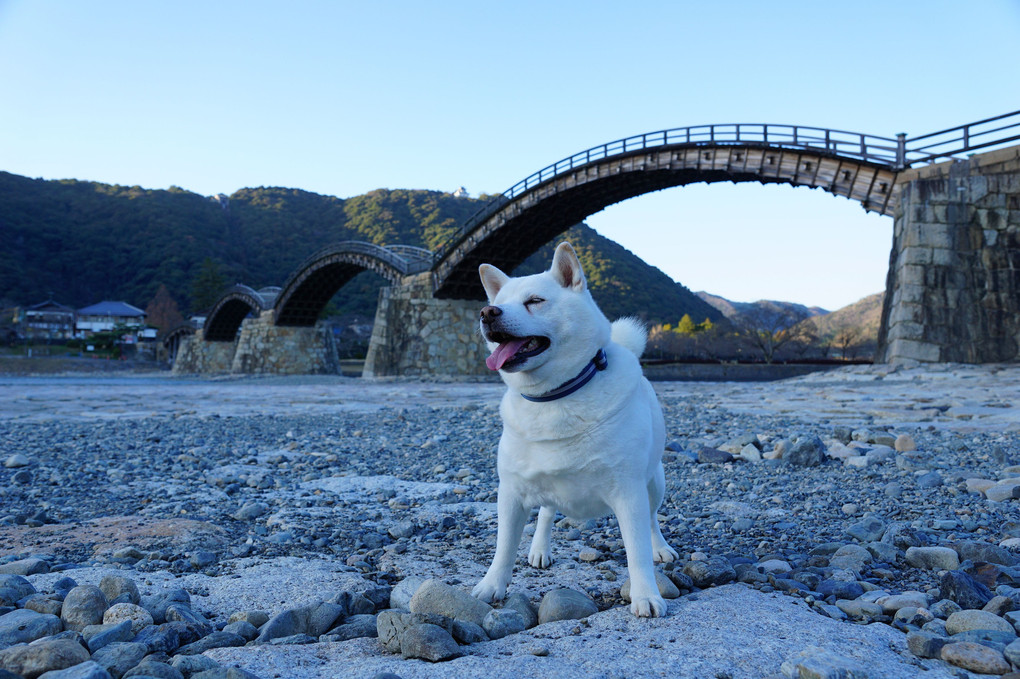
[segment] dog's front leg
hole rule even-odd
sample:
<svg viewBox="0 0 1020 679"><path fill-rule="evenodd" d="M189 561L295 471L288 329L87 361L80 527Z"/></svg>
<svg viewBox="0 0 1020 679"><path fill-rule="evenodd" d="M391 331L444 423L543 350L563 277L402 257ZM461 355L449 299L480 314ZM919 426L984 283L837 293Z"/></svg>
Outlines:
<svg viewBox="0 0 1020 679"><path fill-rule="evenodd" d="M533 567L543 569L547 568L552 564L551 551L551 532L553 521L555 517L555 510L546 506L541 506L537 520L534 535L529 552L529 562Z"/></svg>
<svg viewBox="0 0 1020 679"><path fill-rule="evenodd" d="M506 487L501 483L498 492L498 522L496 552L491 565L485 576L472 590L472 595L487 603L503 599L512 575L512 571L527 515L526 510L520 502L516 493Z"/></svg>
<svg viewBox="0 0 1020 679"><path fill-rule="evenodd" d="M614 504L613 509L619 524L626 551L630 583L631 613L639 617L659 617L666 613L666 603L660 594L654 577L649 505L643 496L644 492L631 492Z"/></svg>

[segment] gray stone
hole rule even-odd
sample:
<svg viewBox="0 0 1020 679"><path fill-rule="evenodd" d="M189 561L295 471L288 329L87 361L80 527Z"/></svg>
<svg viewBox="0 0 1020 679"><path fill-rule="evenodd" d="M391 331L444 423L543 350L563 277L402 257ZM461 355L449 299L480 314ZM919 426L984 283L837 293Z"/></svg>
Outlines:
<svg viewBox="0 0 1020 679"><path fill-rule="evenodd" d="M108 671L93 661L90 660L61 670L52 670L39 675L39 679L113 679Z"/></svg>
<svg viewBox="0 0 1020 679"><path fill-rule="evenodd" d="M186 677L191 677L196 674L208 670L213 670L221 666L217 662L205 656L197 655L199 656L174 656L170 662L171 666L179 671Z"/></svg>
<svg viewBox="0 0 1020 679"><path fill-rule="evenodd" d="M484 642L489 640L489 636L483 628L473 623L457 620L453 622L452 635L457 642L461 644L468 644ZM536 615L536 624L537 622L537 613Z"/></svg>
<svg viewBox="0 0 1020 679"><path fill-rule="evenodd" d="M1003 652L1005 658L1015 666L1020 667L1020 638L1007 645Z"/></svg>
<svg viewBox="0 0 1020 679"><path fill-rule="evenodd" d="M941 649L948 643L948 639L923 631L913 631L908 633L907 638L908 649L916 656L923 658L940 658Z"/></svg>
<svg viewBox="0 0 1020 679"><path fill-rule="evenodd" d="M733 461L734 457L730 453L717 449L705 446L699 449L698 454L698 462L704 464L709 464L714 463L719 464Z"/></svg>
<svg viewBox="0 0 1020 679"><path fill-rule="evenodd" d="M937 618L946 619L954 612L961 610L960 605L949 599L941 599L930 606L929 611Z"/></svg>
<svg viewBox="0 0 1020 679"><path fill-rule="evenodd" d="M119 603L111 606L103 613L103 624L117 624L123 621L130 621L132 627L132 631L136 634L146 627L154 624L151 614L145 609L140 606L129 603Z"/></svg>
<svg viewBox="0 0 1020 679"><path fill-rule="evenodd" d="M867 517L862 520L849 526L846 531L849 536L854 538L863 543L871 542L880 540L887 528L886 523L876 517Z"/></svg>
<svg viewBox="0 0 1020 679"><path fill-rule="evenodd" d="M568 619L581 619L598 612L598 608L592 599L585 594L573 589L561 588L549 591L542 599L538 612L539 624Z"/></svg>
<svg viewBox="0 0 1020 679"><path fill-rule="evenodd" d="M345 613L345 606L330 602L317 602L306 606L283 611L272 618L263 626L256 640L257 643L267 643L273 639L302 634L317 637L327 632Z"/></svg>
<svg viewBox="0 0 1020 679"><path fill-rule="evenodd" d="M925 608L928 606L928 597L923 593L914 591L910 591L899 594L881 597L875 600L876 603L882 606L884 614L893 614L904 607Z"/></svg>
<svg viewBox="0 0 1020 679"><path fill-rule="evenodd" d="M919 489L929 489L938 487L943 485L943 481L940 475L936 472L932 471L927 473L922 474L916 478L915 483Z"/></svg>
<svg viewBox="0 0 1020 679"><path fill-rule="evenodd" d="M87 625L101 624L103 620L103 614L108 606L108 602L100 589L94 585L79 585L68 592L64 599L61 611L61 616L65 629L80 631Z"/></svg>
<svg viewBox="0 0 1020 679"><path fill-rule="evenodd" d="M63 628L60 619L53 615L39 613L25 609L18 609L4 615L0 616L0 649L9 647L19 643L26 643L59 633Z"/></svg>
<svg viewBox="0 0 1020 679"><path fill-rule="evenodd" d="M954 643L964 641L978 643L1002 651L1011 643L1017 639L1016 633L984 629L974 629L965 631L952 635L950 641Z"/></svg>
<svg viewBox="0 0 1020 679"><path fill-rule="evenodd" d="M69 639L41 639L31 644L21 644L0 650L0 667L27 678L36 677L47 672L65 669L89 660L89 652L76 641Z"/></svg>
<svg viewBox="0 0 1020 679"><path fill-rule="evenodd" d="M390 608L397 609L409 610L410 601L419 587L427 580L419 576L409 576L397 584L390 593L389 604Z"/></svg>
<svg viewBox="0 0 1020 679"><path fill-rule="evenodd" d="M835 605L846 614L852 618L859 621L871 621L883 615L884 613L882 606L872 602L869 602L858 599L852 600L837 600Z"/></svg>
<svg viewBox="0 0 1020 679"><path fill-rule="evenodd" d="M239 635L247 641L255 640L259 634L258 629L246 620L237 620L224 626L223 631Z"/></svg>
<svg viewBox="0 0 1020 679"><path fill-rule="evenodd" d="M494 609L489 612L484 619L482 627L490 639L498 639L524 631L526 628L526 623L522 615L514 609Z"/></svg>
<svg viewBox="0 0 1020 679"><path fill-rule="evenodd" d="M400 637L400 650L402 657L437 662L454 659L462 655L456 642L450 634L444 629L435 625L425 623L413 625L404 630Z"/></svg>
<svg viewBox="0 0 1020 679"><path fill-rule="evenodd" d="M466 592L435 579L430 579L421 585L409 603L410 611L416 613L432 613L470 622L483 626L484 618L493 607L480 601Z"/></svg>
<svg viewBox="0 0 1020 679"><path fill-rule="evenodd" d="M133 631L132 621L125 620L119 623L109 625L93 626L102 629L94 634L87 634L89 627L84 631L83 635L86 639L89 651L94 653L105 646L111 643L129 641L133 639L137 633Z"/></svg>
<svg viewBox="0 0 1020 679"><path fill-rule="evenodd" d="M782 458L784 462L793 466L808 467L818 466L824 463L826 459L826 449L824 443L816 436L802 436L795 441L789 450L785 451Z"/></svg>
<svg viewBox="0 0 1020 679"><path fill-rule="evenodd" d="M181 605L191 607L190 596L186 590L182 588L175 588L148 599L143 600L142 604L150 613L153 617L155 625L161 624L167 622L166 613L169 606L174 605Z"/></svg>
<svg viewBox="0 0 1020 679"><path fill-rule="evenodd" d="M345 591L340 593L331 599L329 603L336 604L342 607L346 615L370 614L375 612L376 608L376 604L369 598L361 594L349 591Z"/></svg>
<svg viewBox="0 0 1020 679"><path fill-rule="evenodd" d="M182 655L197 655L213 648L232 647L245 646L246 640L239 635L230 632L222 631L216 631L196 641L181 647L177 650L177 654Z"/></svg>
<svg viewBox="0 0 1020 679"><path fill-rule="evenodd" d="M980 561L1007 566L1013 566L1017 564L1017 559L1012 552L1000 546L980 541L959 541L947 545L957 551L961 560Z"/></svg>
<svg viewBox="0 0 1020 679"><path fill-rule="evenodd" d="M199 672L192 675L189 679L261 679L255 675L239 668L217 666L217 667Z"/></svg>
<svg viewBox="0 0 1020 679"><path fill-rule="evenodd" d="M233 518L241 521L252 520L262 516L268 512L269 508L267 504L260 502L252 502L244 505L234 513Z"/></svg>
<svg viewBox="0 0 1020 679"><path fill-rule="evenodd" d="M829 567L836 569L844 569L859 572L863 569L865 565L872 562L873 558L870 552L865 548L859 545L853 544L841 546L830 558L829 561Z"/></svg>
<svg viewBox="0 0 1020 679"><path fill-rule="evenodd" d="M49 563L42 559L36 558L28 558L4 563L0 563L0 574L10 574L24 576L47 573L51 570Z"/></svg>
<svg viewBox="0 0 1020 679"><path fill-rule="evenodd" d="M187 606L182 604L170 604L165 611L165 617L167 622L173 622L178 621L186 623L202 630L207 634L212 628L204 617Z"/></svg>
<svg viewBox="0 0 1020 679"><path fill-rule="evenodd" d="M124 642L115 642L104 647L92 655L92 660L108 670L115 679L120 679L125 672L137 665L148 652L148 647L144 643Z"/></svg>
<svg viewBox="0 0 1020 679"><path fill-rule="evenodd" d="M684 565L683 573L691 578L693 585L700 588L725 584L736 579L736 573L729 561L721 557L713 556L703 561L691 561Z"/></svg>
<svg viewBox="0 0 1020 679"><path fill-rule="evenodd" d="M330 602L323 602L311 608L308 613L307 626L303 631L312 636L318 636L324 634L347 615L347 609L343 606L339 604Z"/></svg>
<svg viewBox="0 0 1020 679"><path fill-rule="evenodd" d="M377 638L386 650L392 653L400 653L400 643L399 638L408 625L407 620L408 612L394 609L389 609L380 612L376 619Z"/></svg>
<svg viewBox="0 0 1020 679"><path fill-rule="evenodd" d="M36 594L29 597L21 602L21 607L35 612L59 616L62 605L62 600L54 599L47 595L41 594Z"/></svg>
<svg viewBox="0 0 1020 679"><path fill-rule="evenodd" d="M208 630L180 621L174 621L146 628L139 633L133 641L137 643L144 643L148 648L150 653L164 652L170 654L175 652L180 646L193 642L202 636Z"/></svg>
<svg viewBox="0 0 1020 679"><path fill-rule="evenodd" d="M216 553L208 550L196 550L189 556L189 562L195 569L203 569L215 564L218 560Z"/></svg>
<svg viewBox="0 0 1020 679"><path fill-rule="evenodd" d="M965 609L978 609L984 606L993 596L990 590L984 585L965 572L953 570L943 574L940 580L940 598L954 601Z"/></svg>
<svg viewBox="0 0 1020 679"><path fill-rule="evenodd" d="M909 524L901 523L895 523L888 528L882 538L882 542L893 545L897 548L904 551L910 547L922 546L928 543L926 535L912 528Z"/></svg>
<svg viewBox="0 0 1020 679"><path fill-rule="evenodd" d="M7 457L4 462L4 467L14 469L29 466L31 463L28 457L20 453L14 453Z"/></svg>
<svg viewBox="0 0 1020 679"><path fill-rule="evenodd" d="M526 629L530 629L538 624L538 611L527 596L520 592L516 592L508 596L504 601L503 608L516 610L520 614L524 620Z"/></svg>
<svg viewBox="0 0 1020 679"><path fill-rule="evenodd" d="M0 605L13 605L20 600L37 593L35 588L24 576L13 574L0 574Z"/></svg>
<svg viewBox="0 0 1020 679"><path fill-rule="evenodd" d="M1016 633L1012 625L1002 618L990 613L980 610L969 609L958 611L950 615L946 621L946 627L949 634L953 635L970 630L990 630L1007 632L1015 636Z"/></svg>
<svg viewBox="0 0 1020 679"><path fill-rule="evenodd" d="M259 628L267 622L270 618L268 612L260 610L252 610L250 611L241 611L233 613L228 619L228 623L233 623L239 621L243 621L248 623L254 627Z"/></svg>
<svg viewBox="0 0 1020 679"><path fill-rule="evenodd" d="M1001 675L1010 671L1010 667L1001 652L973 642L961 642L957 643L949 643L942 648L940 656L945 661L951 664L976 673Z"/></svg>
<svg viewBox="0 0 1020 679"><path fill-rule="evenodd" d="M136 604L140 604L141 598L136 584L129 578L121 576L111 575L107 575L102 578L100 582L99 587L108 601L113 601L126 594L128 598L129 603Z"/></svg>
<svg viewBox="0 0 1020 679"><path fill-rule="evenodd" d="M956 551L948 547L932 546L924 547L911 547L906 550L905 559L909 565L928 570L955 570L959 568L960 564L959 556Z"/></svg>
<svg viewBox="0 0 1020 679"><path fill-rule="evenodd" d="M127 679L131 677L151 677L155 679L184 679L184 674L178 669L170 665L165 663L147 660L143 660L141 663L124 674L122 678Z"/></svg>
<svg viewBox="0 0 1020 679"><path fill-rule="evenodd" d="M344 641L357 638L377 637L377 625L376 616L372 614L359 614L347 617L342 624L335 627L320 637L320 640L339 641Z"/></svg>

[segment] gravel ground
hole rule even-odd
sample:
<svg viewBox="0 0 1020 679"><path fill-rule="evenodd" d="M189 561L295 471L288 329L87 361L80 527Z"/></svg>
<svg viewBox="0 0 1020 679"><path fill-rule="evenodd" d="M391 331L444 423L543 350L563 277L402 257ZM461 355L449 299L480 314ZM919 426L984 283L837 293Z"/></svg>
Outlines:
<svg viewBox="0 0 1020 679"><path fill-rule="evenodd" d="M323 598L322 581L334 577L333 587L389 587L410 576L435 577L468 588L485 572L495 543L495 447L501 430L496 407L503 387L492 383L365 382L335 377L198 380L147 376L0 378L0 463L0 563L41 556L50 572L30 577L40 592L65 574L81 583L113 570L137 579L145 594L182 581L217 627L244 606L274 612ZM667 498L660 512L664 536L682 555L667 571L682 586L692 563L728 562L743 586L771 596L792 597L828 623L841 617L818 584L847 578L830 558L840 545L889 544L849 571L863 590L926 592L931 605L938 601L946 568L918 566L904 558L909 547L951 546L964 562L974 541L1020 555L1019 500L991 501L967 479L997 480L1019 475L1020 415L1020 366L939 366L927 369L851 368L770 384L656 383L667 421ZM613 518L579 524L562 518L554 530L554 568L541 572L518 563L512 588L536 600L555 587L585 590L606 614L616 614L626 570L622 543ZM772 456L813 441L823 451L821 464L805 466ZM899 634L920 628L922 620L895 620L890 613L867 620ZM713 676L771 676L781 672L773 659L757 667L745 666ZM1015 568L1004 563L998 580L1008 598ZM283 571L316 565L305 580L286 581ZM253 582L253 591L219 595L221 585ZM232 651L207 654L243 666L246 658ZM406 677L425 676L407 662L390 670ZM947 666L939 660L925 661L933 673ZM864 539L857 532L870 522L874 535Z"/></svg>

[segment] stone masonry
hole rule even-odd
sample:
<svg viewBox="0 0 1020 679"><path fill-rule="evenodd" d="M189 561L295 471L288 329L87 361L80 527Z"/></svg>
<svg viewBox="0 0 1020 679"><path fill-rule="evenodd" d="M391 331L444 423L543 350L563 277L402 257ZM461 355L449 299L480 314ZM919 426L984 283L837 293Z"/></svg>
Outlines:
<svg viewBox="0 0 1020 679"><path fill-rule="evenodd" d="M273 310L265 310L257 319L246 319L242 324L231 366L230 372L237 374L340 374L340 367L337 347L333 336L326 327L319 325L308 327L274 325Z"/></svg>
<svg viewBox="0 0 1020 679"><path fill-rule="evenodd" d="M405 278L402 285L382 289L363 375L367 377L402 375L459 376L488 374L484 361L487 352L478 330L478 314L483 303L477 301L433 299L431 276L426 273Z"/></svg>
<svg viewBox="0 0 1020 679"><path fill-rule="evenodd" d="M217 342L205 341L202 335L202 330L198 330L194 335L182 338L180 346L172 368L172 373L176 375L187 374L196 374L225 373L229 372L233 358L235 346L235 342Z"/></svg>
<svg viewBox="0 0 1020 679"><path fill-rule="evenodd" d="M895 215L894 234L880 336L879 358L885 362L963 362L974 363L1012 361L1020 357L1020 160L1020 146L973 156L965 161L948 162L900 173L900 201Z"/></svg>

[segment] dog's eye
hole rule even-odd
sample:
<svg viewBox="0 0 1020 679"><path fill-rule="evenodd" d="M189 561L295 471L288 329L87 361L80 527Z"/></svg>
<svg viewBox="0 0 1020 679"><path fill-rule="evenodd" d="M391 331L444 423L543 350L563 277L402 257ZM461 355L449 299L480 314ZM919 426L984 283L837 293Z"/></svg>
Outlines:
<svg viewBox="0 0 1020 679"><path fill-rule="evenodd" d="M539 304L545 301L545 300L537 296L533 296L526 300L524 304L526 308L530 308L532 305Z"/></svg>

